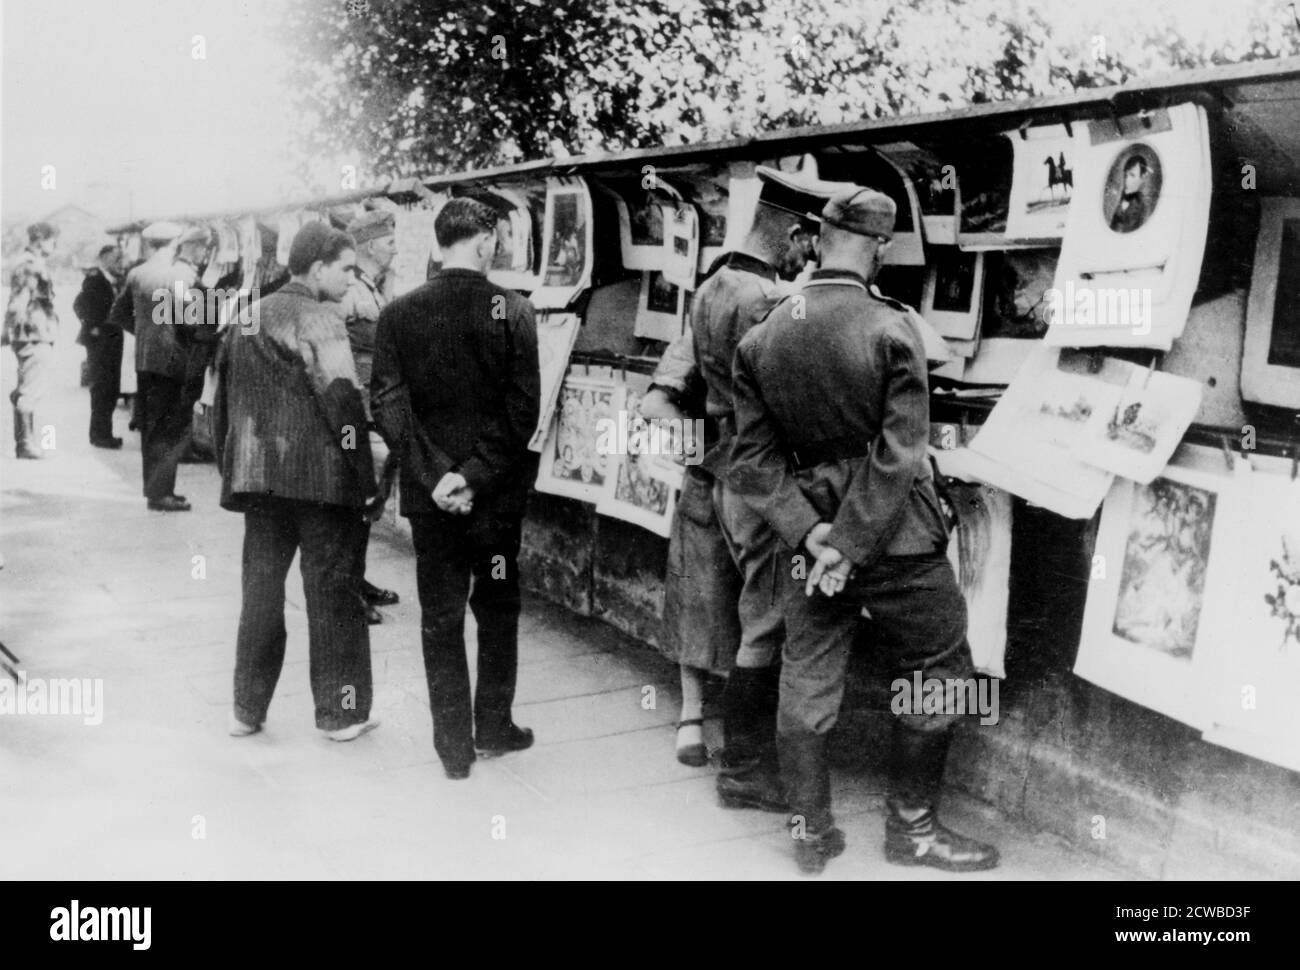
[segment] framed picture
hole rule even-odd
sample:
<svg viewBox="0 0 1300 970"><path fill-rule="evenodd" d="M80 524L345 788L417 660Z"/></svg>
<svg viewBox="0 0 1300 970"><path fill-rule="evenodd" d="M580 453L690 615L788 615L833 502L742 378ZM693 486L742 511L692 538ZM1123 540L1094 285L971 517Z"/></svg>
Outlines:
<svg viewBox="0 0 1300 970"><path fill-rule="evenodd" d="M1117 478L1105 502L1097 539L1075 673L1097 685L1202 730L1210 721L1204 685L1217 655L1233 648L1241 636L1233 630L1233 574L1238 538L1227 469L1219 475L1173 463L1146 486Z"/></svg>
<svg viewBox="0 0 1300 970"><path fill-rule="evenodd" d="M1209 219L1211 187L1208 128L1204 108L1188 102L1140 115L1090 121L1075 148L1079 164L1054 286L1061 299L1050 308L1047 341L1051 346L1094 346L1139 347L1167 351L1185 327L1200 274Z"/></svg>
<svg viewBox="0 0 1300 970"><path fill-rule="evenodd" d="M910 180L916 194L921 215L924 240L929 245L955 245L957 241L957 214L959 207L959 187L955 165L946 162L940 154L911 142L897 142L878 146L878 150L892 160Z"/></svg>
<svg viewBox="0 0 1300 970"><path fill-rule="evenodd" d="M698 213L693 206L684 203L674 208L665 210L665 250L663 274L667 282L686 290L695 290L700 246Z"/></svg>
<svg viewBox="0 0 1300 970"><path fill-rule="evenodd" d="M498 251L494 262L487 275L490 280L500 286L531 294L542 285L539 235L543 224L535 215L539 207L545 212L545 191L542 186L491 186L471 196L490 205L497 210Z"/></svg>
<svg viewBox="0 0 1300 970"><path fill-rule="evenodd" d="M580 324L579 315L571 313L538 313L537 326L540 378L540 407L538 424L528 446L531 451L540 452L544 446L547 433L550 428L561 386Z"/></svg>
<svg viewBox="0 0 1300 970"><path fill-rule="evenodd" d="M657 270L643 273L634 330L635 337L671 342L679 336L683 327L686 290L669 282L663 272Z"/></svg>
<svg viewBox="0 0 1300 970"><path fill-rule="evenodd" d="M1075 140L1072 132L1061 125L1032 127L1004 133L1012 146L1014 169L1008 208L1006 236L1020 244L1053 244L1062 239L1073 194L1075 163Z"/></svg>
<svg viewBox="0 0 1300 970"><path fill-rule="evenodd" d="M614 200L618 216L621 258L625 270L663 270L665 251L665 207L672 207L672 201L658 187L670 188L656 179L656 186L647 190L637 178L610 178L600 180L597 186Z"/></svg>
<svg viewBox="0 0 1300 970"><path fill-rule="evenodd" d="M1206 682L1213 722L1203 735L1206 740L1300 772L1300 704L1295 703L1300 687L1300 483L1291 480L1288 460L1255 458L1258 470L1244 472L1245 460L1236 463L1241 491L1239 523L1240 541L1233 571L1238 581L1233 598L1232 620L1235 633L1230 649L1221 650Z"/></svg>
<svg viewBox="0 0 1300 970"><path fill-rule="evenodd" d="M538 491L596 503L603 494L612 466L611 458L601 453L597 446L603 421L615 421L622 404L622 387L611 378L579 376L572 367L560 387L553 420L541 454L536 485Z"/></svg>
<svg viewBox="0 0 1300 970"><path fill-rule="evenodd" d="M610 425L605 425L604 450L609 457L610 467L603 492L596 506L597 513L633 523L665 538L669 537L677 491L663 480L650 474L646 465L645 454L654 444L649 434L649 425L638 416L640 402L649 389L651 379L648 375L628 374L621 390L621 403L613 422L614 433L609 433Z"/></svg>
<svg viewBox="0 0 1300 970"><path fill-rule="evenodd" d="M590 286L593 266L593 223L590 193L582 178L548 179L543 230L543 243L541 285L531 293L531 301L537 309L562 309L570 305L577 296Z"/></svg>
<svg viewBox="0 0 1300 970"><path fill-rule="evenodd" d="M922 315L943 337L972 342L978 335L983 298L984 254L977 252L964 252L953 245L929 248L930 262L922 305ZM953 348L961 357L973 356L974 347L964 355L959 348Z"/></svg>
<svg viewBox="0 0 1300 970"><path fill-rule="evenodd" d="M1242 397L1253 402L1300 410L1300 275L1294 269L1300 265L1300 199L1270 197L1261 200L1261 214L1248 305L1241 379Z"/></svg>

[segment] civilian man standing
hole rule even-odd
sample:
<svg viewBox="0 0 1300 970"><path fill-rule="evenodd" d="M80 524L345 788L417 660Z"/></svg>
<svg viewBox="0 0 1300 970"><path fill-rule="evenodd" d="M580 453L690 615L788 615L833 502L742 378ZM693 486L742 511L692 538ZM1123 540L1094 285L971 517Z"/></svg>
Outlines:
<svg viewBox="0 0 1300 970"><path fill-rule="evenodd" d="M827 740L839 714L849 650L863 607L869 611L881 648L886 649L898 677L960 681L973 675L963 598L945 554L948 530L928 460L929 404L926 358L921 329L905 305L877 295L870 287L893 235L895 204L887 195L855 186L831 199L822 212L821 267L804 286L800 300L786 299L740 341L733 366L737 432L731 455L731 485L757 508L788 547L815 558L804 588L793 589L786 579L784 649L779 701L778 742L782 781L796 822L796 858L801 872L818 873L846 844L832 817ZM936 805L956 713L949 705L935 713L911 697L910 713L897 715L893 730L885 851L888 862L966 872L995 867L998 850L955 833L938 823Z"/></svg>
<svg viewBox="0 0 1300 970"><path fill-rule="evenodd" d="M109 316L122 276L123 254L118 246L108 245L99 250L97 266L87 272L80 292L74 303L74 310L82 324L81 341L86 348L90 387L90 411L89 442L96 447L114 449L122 447L122 439L113 435L112 419L119 394L124 337L121 329L110 324Z"/></svg>
<svg viewBox="0 0 1300 970"><path fill-rule="evenodd" d="M373 414L384 438L401 459L401 513L411 519L422 615L423 652L434 727L434 744L449 779L467 778L477 754L488 758L532 745L532 731L514 725L511 713L515 691L520 600L517 558L525 499L537 462L526 446L539 417L539 363L534 309L526 298L491 283L485 275L497 252L496 215L491 207L466 197L447 202L435 221L435 234L444 258L443 269L422 286L390 303L380 314L371 391ZM472 702L463 633L466 594L478 625L477 683Z"/></svg>
<svg viewBox="0 0 1300 970"><path fill-rule="evenodd" d="M184 496L175 495L177 466L189 443L193 399L187 395L187 384L191 384L191 335L181 333L181 328L192 325L186 322L186 306L202 297L195 287L211 244L211 235L206 228L194 228L181 235L174 260L164 250L128 273L126 287L132 307L132 331L135 335L142 451L143 492L150 510L170 512L191 510Z"/></svg>
<svg viewBox="0 0 1300 970"><path fill-rule="evenodd" d="M285 652L284 587L289 566L299 550L309 628L310 671L316 725L332 741L350 741L379 723L369 717L373 696L368 633L360 593L360 563L368 530L362 509L375 490L365 418L346 331L336 305L346 291L355 255L351 238L320 223L310 223L294 237L289 256L290 283L244 311L222 340L217 361L219 386L214 440L223 477L222 507L245 514L241 611L238 634L231 735L244 736L261 730L281 669Z"/></svg>

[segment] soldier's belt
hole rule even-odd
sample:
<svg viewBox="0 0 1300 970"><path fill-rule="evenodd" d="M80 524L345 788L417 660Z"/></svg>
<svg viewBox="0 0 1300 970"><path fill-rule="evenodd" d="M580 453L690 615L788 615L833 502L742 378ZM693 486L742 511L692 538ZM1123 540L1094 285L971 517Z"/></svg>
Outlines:
<svg viewBox="0 0 1300 970"><path fill-rule="evenodd" d="M789 462L796 472L822 464L864 457L868 453L870 445L857 438L847 436L815 442L789 449Z"/></svg>

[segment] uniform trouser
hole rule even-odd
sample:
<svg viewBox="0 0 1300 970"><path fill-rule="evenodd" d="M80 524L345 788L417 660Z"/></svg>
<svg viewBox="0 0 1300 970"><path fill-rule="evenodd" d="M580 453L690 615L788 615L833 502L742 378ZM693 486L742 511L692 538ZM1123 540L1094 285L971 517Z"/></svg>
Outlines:
<svg viewBox="0 0 1300 970"><path fill-rule="evenodd" d="M20 413L33 413L48 393L54 344L47 342L25 342L11 345L17 360L17 371L16 386L9 396L14 410Z"/></svg>
<svg viewBox="0 0 1300 970"><path fill-rule="evenodd" d="M376 432L369 433L372 458L376 481L380 480L385 461L388 455L388 449L382 437ZM366 525L366 543L362 545L360 552L360 564L361 574L364 578L369 537L370 533L370 524Z"/></svg>
<svg viewBox="0 0 1300 970"><path fill-rule="evenodd" d="M472 529L473 517L439 513L410 515L417 564L417 583L422 615L422 648L433 721L434 747L445 767L464 767L475 760L474 731L482 738L509 728L516 685L518 646L518 623L521 604L517 558L520 542L520 522L516 520L488 532ZM472 702L464 637L466 595L478 629L477 679Z"/></svg>
<svg viewBox="0 0 1300 970"><path fill-rule="evenodd" d="M89 437L93 442L113 438L112 418L120 392L120 373L123 351L123 338L119 334L111 336L89 337L86 343L90 401L90 414Z"/></svg>
<svg viewBox="0 0 1300 970"><path fill-rule="evenodd" d="M162 499L175 493L177 466L189 442L192 420L192 406L186 382L147 372L139 372L140 415L139 420L142 436L143 494L150 500Z"/></svg>
<svg viewBox="0 0 1300 970"><path fill-rule="evenodd" d="M878 649L886 650L894 678L906 678L910 692L916 670L924 681L934 678L949 684L973 677L973 665L966 635L967 617L965 601L943 550L928 554L885 558L853 576L841 593L829 598L818 592L805 597L802 581L790 581L786 588L785 610L787 627L781 678L778 723L782 776L791 792L791 810L808 816L816 829L829 824L829 784L824 751L826 737L836 723L845 687L845 676L851 643L864 607L870 612ZM945 703L943 712L923 713L920 697L896 714L895 733L938 735L948 731L960 716L954 703ZM802 792L809 793L810 804L799 804ZM808 760L820 762L815 771L810 773Z"/></svg>
<svg viewBox="0 0 1300 970"><path fill-rule="evenodd" d="M772 666L780 656L785 635L785 623L782 608L782 590L789 577L789 555L768 523L743 496L720 480L714 486L714 502L724 537L742 579L738 608L741 626L741 643L736 658L736 667L761 670Z"/></svg>
<svg viewBox="0 0 1300 970"><path fill-rule="evenodd" d="M373 697L369 633L359 595L358 548L367 534L361 510L283 499L267 499L262 509L246 513L242 568L242 604L237 641L234 692L235 716L248 725L263 723L283 664L287 636L284 620L285 580L296 551L302 551L300 564L308 620L310 675L317 728L334 730L367 720Z"/></svg>

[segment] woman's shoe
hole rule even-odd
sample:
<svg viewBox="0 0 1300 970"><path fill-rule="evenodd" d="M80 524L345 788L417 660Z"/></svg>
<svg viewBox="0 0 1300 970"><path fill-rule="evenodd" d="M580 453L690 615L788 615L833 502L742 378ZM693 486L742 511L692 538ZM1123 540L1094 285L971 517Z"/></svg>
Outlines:
<svg viewBox="0 0 1300 970"><path fill-rule="evenodd" d="M680 741L682 727L697 726L702 729L704 723L702 718L694 718L681 721L677 723L678 741L676 752L677 761L691 767L702 767L708 764L708 754L705 745L701 742L682 745Z"/></svg>

